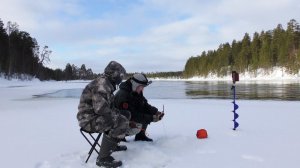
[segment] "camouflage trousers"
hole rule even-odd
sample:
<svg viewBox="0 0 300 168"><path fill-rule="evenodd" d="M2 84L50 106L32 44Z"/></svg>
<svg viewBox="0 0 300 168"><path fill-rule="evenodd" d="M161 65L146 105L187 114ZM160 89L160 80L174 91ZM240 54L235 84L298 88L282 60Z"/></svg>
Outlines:
<svg viewBox="0 0 300 168"><path fill-rule="evenodd" d="M130 121L131 115L129 111L125 110L120 110L120 114L118 115L117 116L114 121L115 121L115 123L113 127L108 131L107 130L109 136L113 138L122 139L126 137L124 136L131 136L136 134L140 132L142 128L142 124L138 123L135 123L135 127L131 128L129 122L130 124Z"/></svg>
<svg viewBox="0 0 300 168"><path fill-rule="evenodd" d="M95 116L88 121L87 119L86 122L80 122L81 124L80 126L85 130L89 132L107 133L110 137L116 138L120 138L120 139L124 138L129 129L129 121L127 117L123 115L119 114L113 115L108 114L108 115Z"/></svg>
<svg viewBox="0 0 300 168"><path fill-rule="evenodd" d="M114 125L109 131L108 135L111 137L115 138L122 139L126 136L126 134L130 128L129 127L129 120L123 115L117 115Z"/></svg>

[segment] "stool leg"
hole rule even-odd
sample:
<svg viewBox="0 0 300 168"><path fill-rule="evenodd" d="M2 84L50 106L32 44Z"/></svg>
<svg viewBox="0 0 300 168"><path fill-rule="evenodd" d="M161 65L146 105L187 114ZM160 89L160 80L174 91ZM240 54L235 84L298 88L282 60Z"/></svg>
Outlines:
<svg viewBox="0 0 300 168"><path fill-rule="evenodd" d="M90 133L90 135L95 142L97 140L93 137L95 136L92 136ZM95 144L99 146L99 148L101 148L101 147L99 143ZM100 132L98 136L100 136L101 136L102 132L101 134ZM99 152L97 151L96 149L97 153ZM100 138L101 137L99 137L99 138ZM98 141L99 141L99 140L98 139Z"/></svg>
<svg viewBox="0 0 300 168"><path fill-rule="evenodd" d="M94 150L99 154L99 152L95 149L97 148L95 148L98 143L99 140L101 136L101 134L100 132L96 139L92 138L95 140L94 143L93 143L91 148L88 154L88 158L86 159L86 163L87 163L91 155ZM93 137L92 134L91 136Z"/></svg>

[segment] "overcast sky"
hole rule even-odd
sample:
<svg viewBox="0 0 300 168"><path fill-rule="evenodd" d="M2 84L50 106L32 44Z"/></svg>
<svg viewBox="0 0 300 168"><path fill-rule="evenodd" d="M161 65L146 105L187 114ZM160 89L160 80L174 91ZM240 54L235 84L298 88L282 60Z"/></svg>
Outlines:
<svg viewBox="0 0 300 168"><path fill-rule="evenodd" d="M48 45L52 53L50 57L51 61L47 66L54 69L59 68L64 69L67 63L75 64L79 67L83 64L97 73L101 72L111 59L119 62L130 72L182 71L186 62L189 57L199 55L204 51L217 49L220 44L227 42L231 43L233 39L241 40L246 32L252 36L254 32L273 29L280 23L285 28L288 21L294 19L300 23L300 3L296 0L0 0L0 18L5 24L9 21L16 22L20 30L28 32L32 37L36 38L40 46Z"/></svg>

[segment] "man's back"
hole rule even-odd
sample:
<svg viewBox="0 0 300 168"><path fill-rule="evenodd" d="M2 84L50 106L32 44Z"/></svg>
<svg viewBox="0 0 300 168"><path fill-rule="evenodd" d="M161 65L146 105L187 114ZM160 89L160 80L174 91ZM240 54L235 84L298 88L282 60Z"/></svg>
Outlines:
<svg viewBox="0 0 300 168"><path fill-rule="evenodd" d="M88 84L84 89L81 96L79 105L78 106L78 111L77 118L79 122L80 127L82 127L86 130L89 131L98 132L103 130L97 127L100 127L98 126L93 124L93 122L89 124L93 119L99 115L103 116L110 115L111 111L110 109L113 105L113 100L114 98L112 93L114 89L113 85L108 81L104 75L102 75L97 78Z"/></svg>
<svg viewBox="0 0 300 168"><path fill-rule="evenodd" d="M123 103L127 103L127 105L128 105L129 99L130 99L130 95L132 91L131 86L129 81L128 83L128 79L127 81L121 83L119 87L119 89L115 96L115 104L116 108L121 109L128 110L128 106L125 105Z"/></svg>

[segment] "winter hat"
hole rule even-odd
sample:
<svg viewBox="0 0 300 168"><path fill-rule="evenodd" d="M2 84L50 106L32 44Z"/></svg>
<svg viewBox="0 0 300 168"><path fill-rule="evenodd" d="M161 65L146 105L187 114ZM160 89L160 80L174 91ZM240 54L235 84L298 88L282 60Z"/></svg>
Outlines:
<svg viewBox="0 0 300 168"><path fill-rule="evenodd" d="M105 75L108 76L108 77L113 83L118 85L119 84L123 81L122 80L126 74L126 71L124 67L119 63L115 61L111 61L107 66L104 71Z"/></svg>
<svg viewBox="0 0 300 168"><path fill-rule="evenodd" d="M146 76L145 74L141 73L136 73L136 75L135 73L131 79L132 86L132 90L135 91L137 87L141 85L145 87L152 83L151 79L150 81L149 81Z"/></svg>

